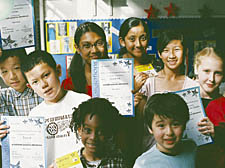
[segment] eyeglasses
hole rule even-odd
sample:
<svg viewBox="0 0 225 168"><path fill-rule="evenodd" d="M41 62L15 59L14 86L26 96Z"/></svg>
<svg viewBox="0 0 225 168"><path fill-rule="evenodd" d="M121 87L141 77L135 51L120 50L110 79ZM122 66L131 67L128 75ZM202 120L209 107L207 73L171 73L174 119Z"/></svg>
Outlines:
<svg viewBox="0 0 225 168"><path fill-rule="evenodd" d="M103 40L98 40L93 44L92 44L88 42L83 43L81 46L82 49L90 50L93 46L99 48L104 47L105 43Z"/></svg>

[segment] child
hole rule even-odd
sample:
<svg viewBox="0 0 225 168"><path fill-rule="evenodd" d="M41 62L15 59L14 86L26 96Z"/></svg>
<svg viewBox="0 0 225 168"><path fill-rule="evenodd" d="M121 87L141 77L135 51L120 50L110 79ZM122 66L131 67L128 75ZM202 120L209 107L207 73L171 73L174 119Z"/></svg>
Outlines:
<svg viewBox="0 0 225 168"><path fill-rule="evenodd" d="M202 50L196 54L194 62L195 72L198 81L200 85L200 92L204 108L206 108L206 112L208 117L213 123L215 126L215 132L214 143L202 146L198 148L197 155L197 167L203 167L208 168L206 167L225 168L225 141L224 137L225 133L225 129L223 124L225 120L222 100L225 98L219 93L219 87L221 83L224 79L225 63L224 65L225 54L223 51L213 48L207 47Z"/></svg>
<svg viewBox="0 0 225 168"><path fill-rule="evenodd" d="M41 103L43 99L36 94L32 89L27 87L26 84L27 82L23 75L21 71L21 62L27 58L26 54L25 49L13 49L11 50L4 50L2 51L2 55L0 57L0 75L4 82L8 87L9 88L4 88L0 90L0 115L19 116L24 116L28 115L31 110L32 109L36 106ZM4 124L3 126L1 121L0 124L0 138L3 138L8 132L7 128L9 127L5 125Z"/></svg>
<svg viewBox="0 0 225 168"><path fill-rule="evenodd" d="M218 49L210 48L211 47L207 47L202 50L196 54L194 61L194 65L195 73L197 79L196 79L200 85L200 93L204 107L205 108L207 107L208 103L214 99L218 98L222 96L219 92L219 87L222 82L224 79L225 64L224 63L225 56L224 52Z"/></svg>
<svg viewBox="0 0 225 168"><path fill-rule="evenodd" d="M195 168L195 156L196 146L194 142L189 140L182 140L183 133L186 127L186 124L189 119L189 112L188 107L184 100L178 95L171 93L163 93L161 94L156 94L150 97L147 102L144 112L145 117L150 133L154 135L156 143L153 147L139 157L138 158L135 163L134 168L157 168L161 167L174 168Z"/></svg>
<svg viewBox="0 0 225 168"><path fill-rule="evenodd" d="M56 63L52 55L44 51L37 50L29 54L27 59L23 63L21 68L24 73L31 88L40 96L45 100L30 112L29 116L44 116L46 124L46 133L47 159L47 163L48 167L56 158L72 152L72 149L79 147L79 144L75 143L74 137L69 128L70 119L72 118L72 108L77 106L82 102L88 99L89 96L71 91L66 91L60 87L60 82L59 77L61 74L61 69L60 65L56 65Z"/></svg>
<svg viewBox="0 0 225 168"><path fill-rule="evenodd" d="M93 98L86 101L81 104L75 109L73 113L73 117L71 123L71 129L75 131L78 138L80 137L84 146L79 152L79 153L83 167L96 167L101 168L105 167L118 168L128 167L126 163L121 156L117 151L113 143L113 138L117 131L118 127L119 112L109 101L103 98Z"/></svg>
<svg viewBox="0 0 225 168"><path fill-rule="evenodd" d="M80 93L85 93L91 96L92 96L91 79L91 60L94 59L105 59L109 58L108 55L107 43L106 38L104 31L100 26L95 23L91 22L86 22L82 24L76 29L76 31L74 37L76 52L72 59L69 69L69 72L71 77L66 79L62 82L62 87L68 90L73 90Z"/></svg>

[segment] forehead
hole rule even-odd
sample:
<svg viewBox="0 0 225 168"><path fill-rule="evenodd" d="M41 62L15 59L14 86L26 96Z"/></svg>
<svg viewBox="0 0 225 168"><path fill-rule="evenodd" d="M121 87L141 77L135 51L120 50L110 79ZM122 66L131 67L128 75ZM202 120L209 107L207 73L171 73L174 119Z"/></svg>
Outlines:
<svg viewBox="0 0 225 168"><path fill-rule="evenodd" d="M201 56L200 59L200 63L199 67L203 68L207 68L211 67L211 68L223 70L223 62L221 58L214 54L213 55L207 56Z"/></svg>
<svg viewBox="0 0 225 168"><path fill-rule="evenodd" d="M103 123L101 119L98 115L95 115L87 114L84 119L84 125L88 125L90 127L96 127L94 128L98 127L101 127Z"/></svg>
<svg viewBox="0 0 225 168"><path fill-rule="evenodd" d="M174 121L174 120L165 116L158 115L154 114L154 116L152 122L153 123L161 122L170 123Z"/></svg>
<svg viewBox="0 0 225 168"><path fill-rule="evenodd" d="M6 68L10 66L11 65L20 64L20 59L16 56L11 56L7 58L2 62L0 64L1 69L2 68ZM7 63L7 64L4 63L8 62Z"/></svg>
<svg viewBox="0 0 225 168"><path fill-rule="evenodd" d="M140 24L138 25L134 27L133 27L128 31L127 36L133 35L146 33L142 24Z"/></svg>
<svg viewBox="0 0 225 168"><path fill-rule="evenodd" d="M26 75L28 79L31 78L33 78L41 76L43 73L43 72L51 70L54 70L46 63L42 62L38 64L33 67L30 71L26 72L25 71L25 75Z"/></svg>
<svg viewBox="0 0 225 168"><path fill-rule="evenodd" d="M101 35L100 37L97 33L93 32L88 32L84 33L81 37L80 40L81 44L83 42L95 42L97 40L101 39Z"/></svg>
<svg viewBox="0 0 225 168"><path fill-rule="evenodd" d="M166 46L167 47L183 47L181 41L182 40L173 40L169 42Z"/></svg>

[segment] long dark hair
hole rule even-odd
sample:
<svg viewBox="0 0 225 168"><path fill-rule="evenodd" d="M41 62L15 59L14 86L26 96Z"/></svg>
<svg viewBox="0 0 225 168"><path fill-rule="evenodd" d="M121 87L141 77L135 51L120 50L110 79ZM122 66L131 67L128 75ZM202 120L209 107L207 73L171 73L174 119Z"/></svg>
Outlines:
<svg viewBox="0 0 225 168"><path fill-rule="evenodd" d="M124 40L128 33L131 28L141 25L144 27L144 31L146 32L147 38L148 43L150 39L150 34L149 30L148 25L145 21L140 18L133 17L129 17L131 18L126 19L122 24L120 28L119 35L119 37L123 39ZM141 60L141 64L153 63L152 62L153 57L149 55L146 53L144 54L143 55ZM123 54L127 53L127 51L126 47L122 47L119 54L120 56L125 55Z"/></svg>
<svg viewBox="0 0 225 168"><path fill-rule="evenodd" d="M73 84L75 88L75 91L81 93L86 93L86 84L87 82L85 77L85 73L84 64L83 60L81 56L78 52L76 52L72 59L69 69L69 73L72 79ZM77 46L79 47L79 43L82 36L83 35L88 32L93 32L100 36L105 43L105 44L107 43L106 38L104 31L100 26L95 23L91 22L86 22L82 24L76 29L76 31L74 37L74 41ZM104 45L104 58L108 58L108 52L107 45Z"/></svg>

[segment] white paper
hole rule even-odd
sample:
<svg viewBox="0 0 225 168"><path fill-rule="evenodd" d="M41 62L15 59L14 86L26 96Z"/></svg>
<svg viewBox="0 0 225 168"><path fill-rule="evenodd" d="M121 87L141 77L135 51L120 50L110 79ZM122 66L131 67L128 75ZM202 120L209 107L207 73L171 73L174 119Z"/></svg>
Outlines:
<svg viewBox="0 0 225 168"><path fill-rule="evenodd" d="M210 143L213 142L211 136L206 136L202 134L198 131L198 127L197 123L204 117L206 116L201 100L200 95L200 87L195 87L183 90L182 90L175 92L175 93L179 95L184 99L188 106L190 115L190 119L187 124L185 132L185 137L193 139L197 145L197 146Z"/></svg>
<svg viewBox="0 0 225 168"><path fill-rule="evenodd" d="M133 59L128 59L123 58L125 59L100 59L92 60L92 96L95 97L100 97L108 99L119 111L122 115L134 116L134 110L133 95L131 91L132 91L134 86L133 79Z"/></svg>
<svg viewBox="0 0 225 168"><path fill-rule="evenodd" d="M45 162L46 158L45 159L46 154L45 147L45 134L44 136L45 129L44 118L42 117L15 116L2 116L1 119L6 124L10 126L9 133L6 137L2 139L2 164L4 168L8 167L29 168L45 168L47 167Z"/></svg>

